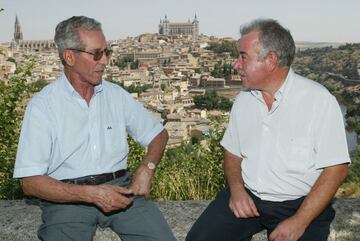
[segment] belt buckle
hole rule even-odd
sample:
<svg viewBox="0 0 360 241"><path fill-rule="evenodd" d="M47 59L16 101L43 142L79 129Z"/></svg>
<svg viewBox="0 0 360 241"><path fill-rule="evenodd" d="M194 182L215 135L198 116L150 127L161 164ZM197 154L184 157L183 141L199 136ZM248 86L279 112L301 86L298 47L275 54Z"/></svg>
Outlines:
<svg viewBox="0 0 360 241"><path fill-rule="evenodd" d="M89 179L89 184L93 185L97 185L96 177L94 176L90 176Z"/></svg>

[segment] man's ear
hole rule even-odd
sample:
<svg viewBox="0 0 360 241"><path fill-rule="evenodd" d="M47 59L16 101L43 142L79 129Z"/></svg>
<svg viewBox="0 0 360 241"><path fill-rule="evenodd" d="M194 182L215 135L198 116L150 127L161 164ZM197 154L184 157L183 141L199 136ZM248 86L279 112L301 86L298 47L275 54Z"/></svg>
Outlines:
<svg viewBox="0 0 360 241"><path fill-rule="evenodd" d="M273 71L278 65L278 56L275 52L271 51L270 51L267 56L266 59L267 66L269 70L269 71Z"/></svg>
<svg viewBox="0 0 360 241"><path fill-rule="evenodd" d="M63 52L63 58L67 65L69 66L73 66L75 63L75 56L74 52L68 49L65 49Z"/></svg>

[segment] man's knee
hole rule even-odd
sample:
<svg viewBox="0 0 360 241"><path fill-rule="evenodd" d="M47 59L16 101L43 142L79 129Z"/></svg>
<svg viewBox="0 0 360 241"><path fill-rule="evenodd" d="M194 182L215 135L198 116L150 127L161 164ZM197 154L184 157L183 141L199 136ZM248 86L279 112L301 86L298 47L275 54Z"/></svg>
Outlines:
<svg viewBox="0 0 360 241"><path fill-rule="evenodd" d="M40 240L45 241L91 241L95 233L96 229L95 225L91 226L87 224L81 223L60 223L62 224L45 225L45 224L41 225L38 231L38 236Z"/></svg>
<svg viewBox="0 0 360 241"><path fill-rule="evenodd" d="M129 240L133 241L137 240L176 241L176 240L168 224L163 215L156 205L152 201L146 200L143 198L134 198L134 204L125 212L119 213L109 217L111 225L112 230L125 240Z"/></svg>

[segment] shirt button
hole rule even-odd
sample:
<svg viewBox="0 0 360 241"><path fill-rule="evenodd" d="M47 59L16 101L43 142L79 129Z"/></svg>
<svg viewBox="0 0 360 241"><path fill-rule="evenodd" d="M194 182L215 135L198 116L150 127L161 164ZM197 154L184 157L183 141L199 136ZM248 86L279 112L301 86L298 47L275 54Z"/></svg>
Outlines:
<svg viewBox="0 0 360 241"><path fill-rule="evenodd" d="M96 149L96 145L94 145L93 147L94 151Z"/></svg>

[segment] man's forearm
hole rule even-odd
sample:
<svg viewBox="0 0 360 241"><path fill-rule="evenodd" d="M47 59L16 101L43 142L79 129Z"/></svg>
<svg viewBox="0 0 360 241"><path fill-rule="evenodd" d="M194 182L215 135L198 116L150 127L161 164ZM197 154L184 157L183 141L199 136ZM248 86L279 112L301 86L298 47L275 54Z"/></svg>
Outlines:
<svg viewBox="0 0 360 241"><path fill-rule="evenodd" d="M225 151L224 156L224 170L230 190L230 194L229 207L234 214L237 218L247 218L259 216L259 213L253 200L248 194L245 189L241 171L241 166L242 158L238 157L239 156L234 155L227 151Z"/></svg>
<svg viewBox="0 0 360 241"><path fill-rule="evenodd" d="M155 171L155 169L151 168L147 165L150 160L155 165L159 163L163 155L166 145L168 138L168 134L165 129L157 135L150 143L148 147L148 150L144 158L144 163L139 166L133 176L132 182L130 188L134 195L142 195L146 197L146 198L150 196L151 185L151 181Z"/></svg>
<svg viewBox="0 0 360 241"><path fill-rule="evenodd" d="M348 163L334 166L326 167L321 174L318 179L298 210L293 217L297 219L305 228L328 206L335 194L337 190L346 177L348 173Z"/></svg>
<svg viewBox="0 0 360 241"><path fill-rule="evenodd" d="M22 179L23 190L25 194L46 200L54 202L64 203L69 202L88 202L89 198L87 190L90 187L84 186L68 184L62 182L52 178L48 176L32 176L30 177L26 177Z"/></svg>
<svg viewBox="0 0 360 241"><path fill-rule="evenodd" d="M59 203L90 203L99 207L102 211L107 212L127 208L132 202L133 200L123 195L131 194L131 190L115 185L109 185L105 184L99 185L83 185L67 184L47 176L33 176L29 177L23 178L23 189L25 194L49 201Z"/></svg>
<svg viewBox="0 0 360 241"><path fill-rule="evenodd" d="M144 158L144 161L151 161L157 164L159 163L163 155L168 139L168 134L166 130L164 129L152 140L148 146L148 149L146 154Z"/></svg>
<svg viewBox="0 0 360 241"><path fill-rule="evenodd" d="M230 190L230 191L235 190L243 190L244 188L244 182L242 178L241 167L242 158L239 157L225 150L224 157L224 171Z"/></svg>

